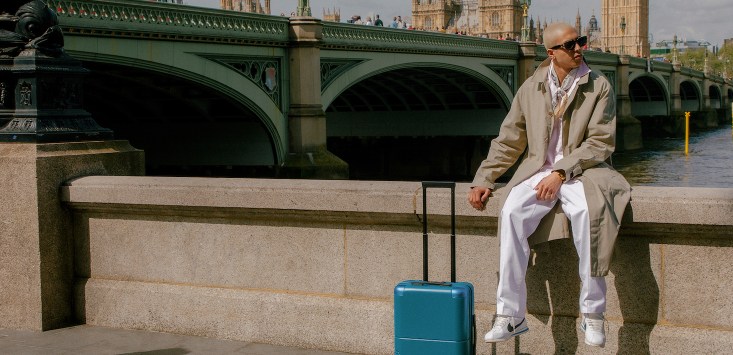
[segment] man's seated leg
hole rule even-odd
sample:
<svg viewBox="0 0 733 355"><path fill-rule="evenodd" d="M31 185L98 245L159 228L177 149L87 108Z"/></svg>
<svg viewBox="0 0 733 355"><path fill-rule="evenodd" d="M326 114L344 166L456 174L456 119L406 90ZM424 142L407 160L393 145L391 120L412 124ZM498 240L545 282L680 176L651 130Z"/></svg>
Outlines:
<svg viewBox="0 0 733 355"><path fill-rule="evenodd" d="M559 195L562 208L571 223L574 242L579 259L579 276L581 280L581 290L579 300L579 308L583 315L580 326L585 335L585 343L594 346L605 346L605 333L603 313L606 309L606 283L604 277L591 277L591 256L590 223L587 203L582 182L577 180L572 180L562 186Z"/></svg>
<svg viewBox="0 0 733 355"><path fill-rule="evenodd" d="M526 307L526 284L525 279L530 250L528 244L527 239L536 229L540 221L552 208L556 201L537 201L536 191L523 182L511 189L501 212L499 283L497 289L497 317L491 331L486 334L485 341L490 342L504 341L514 336L528 331L525 319Z"/></svg>

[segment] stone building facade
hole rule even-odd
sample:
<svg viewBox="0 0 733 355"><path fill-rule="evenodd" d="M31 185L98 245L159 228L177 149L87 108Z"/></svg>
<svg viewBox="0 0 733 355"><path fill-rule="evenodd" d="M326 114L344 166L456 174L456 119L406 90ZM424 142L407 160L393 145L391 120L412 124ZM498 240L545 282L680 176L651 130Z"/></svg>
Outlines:
<svg viewBox="0 0 733 355"><path fill-rule="evenodd" d="M323 13L322 17L323 21L337 22L341 22L340 9L335 7L332 9L323 9Z"/></svg>
<svg viewBox="0 0 733 355"><path fill-rule="evenodd" d="M625 54L642 57L649 57L650 53L649 39L649 0L602 0L601 21L603 28L601 38L603 49L611 52L620 54L622 47ZM624 18L626 25L624 32L621 28L622 17Z"/></svg>
<svg viewBox="0 0 733 355"><path fill-rule="evenodd" d="M467 34L497 39L520 39L523 22L522 9L519 0L412 0L412 26L417 29L432 31L459 32ZM597 19L594 13L584 28L581 25L581 14L577 13L575 25L579 33L589 36L589 49L608 51L620 54L623 45L624 53L635 56L648 57L650 52L649 35L649 0L601 0L601 16ZM530 41L542 43L542 33L547 23L541 24L539 17L536 21L530 20L529 29ZM627 24L623 33L620 26L622 16Z"/></svg>
<svg viewBox="0 0 733 355"><path fill-rule="evenodd" d="M270 0L265 0L263 7L260 0L220 0L221 8L220 9L263 14L271 14L270 7Z"/></svg>
<svg viewBox="0 0 733 355"><path fill-rule="evenodd" d="M431 30L444 30L451 33L458 32L492 38L506 38L517 39L521 36L522 20L522 9L517 0L413 0L412 7L412 24L416 29Z"/></svg>

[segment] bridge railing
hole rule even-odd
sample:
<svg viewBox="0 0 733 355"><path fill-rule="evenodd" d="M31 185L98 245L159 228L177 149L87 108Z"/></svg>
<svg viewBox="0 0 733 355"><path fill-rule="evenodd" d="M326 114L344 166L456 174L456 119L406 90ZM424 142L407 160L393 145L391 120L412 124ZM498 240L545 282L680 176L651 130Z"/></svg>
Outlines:
<svg viewBox="0 0 733 355"><path fill-rule="evenodd" d="M285 17L272 16L153 2L110 0L46 0L47 5L58 14L60 24L64 32L85 35L113 35L123 37L148 38L188 41L203 41L235 44L240 43L259 43L278 46L286 46L289 40L289 20Z"/></svg>
<svg viewBox="0 0 733 355"><path fill-rule="evenodd" d="M430 54L437 54L515 59L519 57L518 42L496 40L470 36L391 28L347 24L332 22L323 22L323 49L341 49Z"/></svg>

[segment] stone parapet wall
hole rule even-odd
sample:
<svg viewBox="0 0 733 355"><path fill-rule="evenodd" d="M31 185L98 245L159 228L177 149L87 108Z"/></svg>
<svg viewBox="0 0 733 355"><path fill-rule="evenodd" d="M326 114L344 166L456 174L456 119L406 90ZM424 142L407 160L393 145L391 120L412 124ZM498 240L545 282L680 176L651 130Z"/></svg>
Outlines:
<svg viewBox="0 0 733 355"><path fill-rule="evenodd" d="M418 182L383 182L90 176L71 181L61 189L62 199L74 212L76 314L82 321L93 325L161 331L368 354L391 354L393 350L392 290L397 281L422 278L421 190ZM729 296L733 290L733 273L726 271L733 252L733 189L669 188L635 187L608 282L608 341L605 351L617 353L679 353L683 348L705 353L723 352L733 347L733 305ZM569 239L547 243L537 249L528 272L530 333L495 348L480 342L479 353L505 352L542 353L590 353L577 329L577 257ZM465 201L468 184L457 184L457 277L475 285L479 336L488 330L494 310L498 265L496 225L501 188L483 213L473 210ZM449 190L429 190L428 211L438 215L430 219L430 279L448 280Z"/></svg>

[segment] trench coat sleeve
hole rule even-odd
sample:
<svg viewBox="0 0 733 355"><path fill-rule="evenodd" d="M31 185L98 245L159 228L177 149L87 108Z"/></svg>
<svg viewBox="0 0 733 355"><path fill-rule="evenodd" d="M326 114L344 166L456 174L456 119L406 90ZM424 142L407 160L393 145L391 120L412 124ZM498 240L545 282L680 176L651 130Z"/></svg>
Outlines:
<svg viewBox="0 0 733 355"><path fill-rule="evenodd" d="M568 180L582 174L584 170L597 165L607 160L615 150L616 115L615 96L608 80L602 79L599 88L599 92L595 107L588 122L585 139L578 148L574 149L570 154L566 154L563 158L554 164L554 168L564 170ZM571 119L585 119L581 117L574 117Z"/></svg>
<svg viewBox="0 0 733 355"><path fill-rule="evenodd" d="M491 143L488 155L481 163L476 173L473 181L471 187L482 186L495 190L495 181L507 171L521 156L524 152L527 145L526 119L520 104L520 97L522 90L520 89L514 99L510 109L500 128L499 135Z"/></svg>

